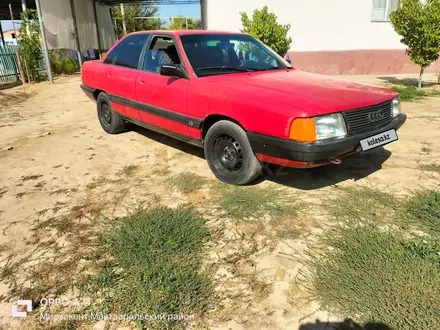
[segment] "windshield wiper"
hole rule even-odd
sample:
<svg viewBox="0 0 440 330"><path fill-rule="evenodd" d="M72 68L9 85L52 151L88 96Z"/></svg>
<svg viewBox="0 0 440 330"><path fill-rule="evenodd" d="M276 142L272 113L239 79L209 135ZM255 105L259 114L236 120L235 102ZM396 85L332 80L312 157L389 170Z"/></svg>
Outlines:
<svg viewBox="0 0 440 330"><path fill-rule="evenodd" d="M293 67L268 67L270 68L258 69L257 70L257 71L261 71L276 70L291 69L293 69Z"/></svg>
<svg viewBox="0 0 440 330"><path fill-rule="evenodd" d="M254 71L254 69L246 68L242 67L224 66L211 66L209 67L205 67L197 68L196 70L204 71L207 70L231 70L247 72Z"/></svg>

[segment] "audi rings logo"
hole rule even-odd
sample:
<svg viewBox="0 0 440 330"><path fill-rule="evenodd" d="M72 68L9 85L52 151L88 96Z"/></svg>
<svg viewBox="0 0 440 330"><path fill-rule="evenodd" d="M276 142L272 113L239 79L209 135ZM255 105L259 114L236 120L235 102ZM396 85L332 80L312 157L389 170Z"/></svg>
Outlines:
<svg viewBox="0 0 440 330"><path fill-rule="evenodd" d="M380 111L371 112L368 114L368 118L370 122L374 123L379 121L383 119L384 118L384 114L383 114L382 110L378 110Z"/></svg>

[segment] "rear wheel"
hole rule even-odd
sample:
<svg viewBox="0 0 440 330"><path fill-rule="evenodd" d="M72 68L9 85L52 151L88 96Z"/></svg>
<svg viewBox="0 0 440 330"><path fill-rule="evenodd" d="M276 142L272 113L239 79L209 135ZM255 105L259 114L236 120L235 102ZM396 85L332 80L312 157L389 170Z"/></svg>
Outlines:
<svg viewBox="0 0 440 330"><path fill-rule="evenodd" d="M97 99L97 112L99 121L102 127L107 133L112 134L116 134L124 131L125 127L125 122L112 108L109 100L107 94L103 93L100 93Z"/></svg>
<svg viewBox="0 0 440 330"><path fill-rule="evenodd" d="M204 143L205 156L209 166L212 171L218 179L227 183L238 185L243 185L248 183L255 179L261 172L262 168L261 164L254 154L245 132L240 126L233 122L225 120L223 120L214 124L207 132Z"/></svg>

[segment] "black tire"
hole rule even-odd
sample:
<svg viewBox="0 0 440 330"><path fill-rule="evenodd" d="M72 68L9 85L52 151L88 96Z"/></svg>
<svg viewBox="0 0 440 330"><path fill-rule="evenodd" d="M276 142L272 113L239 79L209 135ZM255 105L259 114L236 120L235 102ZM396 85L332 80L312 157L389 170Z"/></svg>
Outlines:
<svg viewBox="0 0 440 330"><path fill-rule="evenodd" d="M254 154L245 132L240 126L233 122L225 120L222 120L215 123L207 132L204 142L204 147L205 157L210 168L217 178L222 181L230 184L239 185L244 185L254 180L262 172L262 165Z"/></svg>
<svg viewBox="0 0 440 330"><path fill-rule="evenodd" d="M109 134L117 134L122 132L125 128L126 122L112 109L111 104L106 93L103 92L98 95L97 101L97 110L98 118L102 128Z"/></svg>

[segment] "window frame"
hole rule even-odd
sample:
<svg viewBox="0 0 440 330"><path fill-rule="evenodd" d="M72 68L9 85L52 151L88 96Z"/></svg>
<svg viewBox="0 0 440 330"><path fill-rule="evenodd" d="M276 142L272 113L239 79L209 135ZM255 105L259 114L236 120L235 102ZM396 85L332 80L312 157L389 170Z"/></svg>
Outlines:
<svg viewBox="0 0 440 330"><path fill-rule="evenodd" d="M140 61L138 65L138 70L149 73L153 74L160 75L160 73L151 71L143 70L145 58L148 48L149 50L153 41L156 37L160 37L171 38L173 41L177 51L180 61L180 69L185 73L186 77L186 79L190 79L189 76L188 71L183 60L182 52L181 51L176 39L175 35L171 34L164 33L160 33L156 34L150 34L148 39L143 49L140 57Z"/></svg>
<svg viewBox="0 0 440 330"><path fill-rule="evenodd" d="M136 34L128 35L119 41L115 46L109 53L102 62L105 65L109 65L125 69L132 70L140 70L141 64L141 59L143 58L143 54L145 49L145 45L149 44L151 36L151 34L149 33L139 33L141 34ZM115 59L113 59L111 63L106 63L105 61L116 49L122 42L128 38L129 38L138 35L144 35L146 36L146 40L142 48L138 61L137 67L133 68L119 65L115 64Z"/></svg>
<svg viewBox="0 0 440 330"><path fill-rule="evenodd" d="M381 19L373 18L372 15L374 9L373 4L374 6L374 0L372 0L372 5L371 9L370 18L371 22L390 22L390 19L388 18L391 13L389 13L390 8L390 4L391 0L384 0L386 1L385 12L384 18ZM398 0L398 6L400 6L401 0Z"/></svg>

